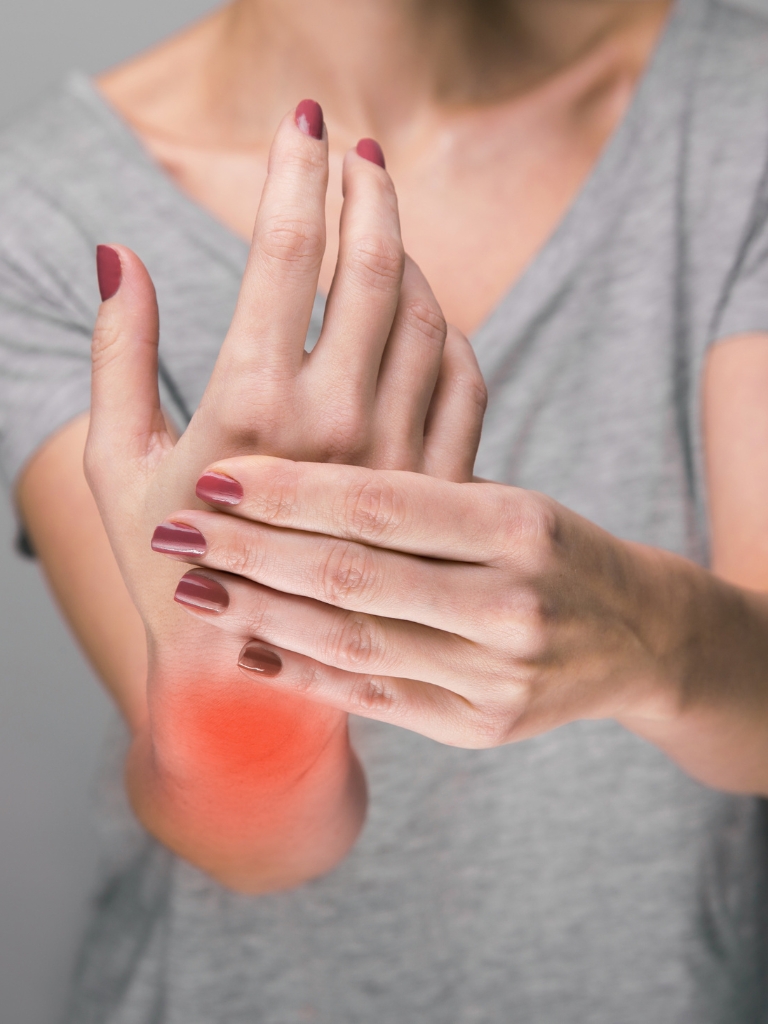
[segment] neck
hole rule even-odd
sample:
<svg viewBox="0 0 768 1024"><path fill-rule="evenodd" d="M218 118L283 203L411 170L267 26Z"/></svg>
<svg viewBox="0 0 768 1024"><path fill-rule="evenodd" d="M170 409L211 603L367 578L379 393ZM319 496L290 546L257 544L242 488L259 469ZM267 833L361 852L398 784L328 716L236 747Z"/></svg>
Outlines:
<svg viewBox="0 0 768 1024"><path fill-rule="evenodd" d="M155 94L174 106L172 120L184 136L184 104L190 104L188 136L213 145L244 147L266 146L282 113L307 95L321 101L335 144L344 149L363 136L377 137L388 150L409 146L409 137L422 137L448 114L515 98L588 65L607 61L621 72L642 69L673 0L235 0L181 36L169 62L166 50L162 62L163 89L143 96L146 111L153 108ZM208 128L201 134L201 112Z"/></svg>
<svg viewBox="0 0 768 1024"><path fill-rule="evenodd" d="M269 96L271 100L246 117L263 119L265 133L271 135L278 107L281 113L307 95L321 101L329 124L345 128L345 135L386 137L396 124L408 123L426 102L430 89L430 69L419 53L420 40L406 2L379 0L235 0L223 13L218 49L214 49L211 81L218 81L223 93L238 97Z"/></svg>

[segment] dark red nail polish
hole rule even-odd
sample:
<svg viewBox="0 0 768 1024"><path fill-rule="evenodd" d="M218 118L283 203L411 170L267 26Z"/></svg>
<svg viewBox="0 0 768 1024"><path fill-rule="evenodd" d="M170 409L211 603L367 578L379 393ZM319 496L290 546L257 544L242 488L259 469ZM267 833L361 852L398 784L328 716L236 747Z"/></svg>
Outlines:
<svg viewBox="0 0 768 1024"><path fill-rule="evenodd" d="M227 590L216 580L198 573L190 572L181 579L177 587L174 597L175 601L181 604L216 613L221 613L229 607L229 596Z"/></svg>
<svg viewBox="0 0 768 1024"><path fill-rule="evenodd" d="M238 664L243 668L257 673L266 677L274 678L279 674L283 666L281 659L274 651L260 643L251 641L246 645L240 655Z"/></svg>
<svg viewBox="0 0 768 1024"><path fill-rule="evenodd" d="M305 99L298 104L295 113L295 120L298 127L304 134L308 135L317 140L321 140L323 136L323 112L321 107L316 101L309 99Z"/></svg>
<svg viewBox="0 0 768 1024"><path fill-rule="evenodd" d="M360 140L357 145L356 150L357 154L367 160L376 164L382 168L386 167L384 155L380 145L373 139L366 138Z"/></svg>
<svg viewBox="0 0 768 1024"><path fill-rule="evenodd" d="M122 273L121 262L118 252L109 246L99 245L97 249L97 274L100 293L102 301L106 301L115 295L121 285Z"/></svg>
<svg viewBox="0 0 768 1024"><path fill-rule="evenodd" d="M199 498L206 503L233 506L239 504L245 495L240 483L229 476L213 472L209 472L202 475L199 479L196 486L196 493Z"/></svg>
<svg viewBox="0 0 768 1024"><path fill-rule="evenodd" d="M167 522L157 527L152 537L151 546L153 550L160 553L184 556L201 556L206 553L207 545L204 537L196 528L182 524Z"/></svg>

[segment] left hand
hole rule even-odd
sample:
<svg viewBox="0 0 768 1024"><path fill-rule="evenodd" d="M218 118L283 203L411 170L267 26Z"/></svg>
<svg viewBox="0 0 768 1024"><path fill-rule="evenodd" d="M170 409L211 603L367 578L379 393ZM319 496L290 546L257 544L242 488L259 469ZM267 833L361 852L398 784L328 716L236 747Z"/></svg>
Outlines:
<svg viewBox="0 0 768 1024"><path fill-rule="evenodd" d="M207 552L195 560L202 568L184 577L202 594L211 581L227 589L230 605L220 613L208 612L193 594L188 609L240 637L244 643L243 672L261 666L270 684L344 711L395 724L448 744L469 748L491 747L535 735L580 718L659 719L674 715L681 696L680 643L672 620L684 588L695 589L697 567L676 556L620 541L543 495L491 483L455 483L411 473L305 463L254 456L220 461L207 470L238 480L245 497L229 512L183 511L171 519L201 531Z"/></svg>

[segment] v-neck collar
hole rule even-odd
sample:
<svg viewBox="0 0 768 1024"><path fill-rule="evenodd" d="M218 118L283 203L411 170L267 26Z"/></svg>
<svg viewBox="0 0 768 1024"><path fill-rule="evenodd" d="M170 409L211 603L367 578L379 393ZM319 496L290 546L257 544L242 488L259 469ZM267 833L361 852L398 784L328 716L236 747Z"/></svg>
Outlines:
<svg viewBox="0 0 768 1024"><path fill-rule="evenodd" d="M513 284L503 294L471 337L476 349L492 348L502 325L505 338L513 337L534 316L546 293L552 294L571 271L623 197L622 185L629 160L637 153L652 121L646 115L651 104L670 100L657 92L657 82L669 82L682 74L699 38L693 29L704 20L704 0L677 0L627 110L565 214ZM122 151L151 178L157 202L166 210L176 210L201 238L240 273L246 262L250 244L181 190L151 155L137 134L82 71L71 72L65 88L96 116ZM318 334L327 297L318 291L313 314L313 333Z"/></svg>
<svg viewBox="0 0 768 1024"><path fill-rule="evenodd" d="M521 336L526 324L533 323L551 296L557 293L626 200L626 190L631 184L630 165L674 117L674 102L668 93L669 83L685 79L691 59L699 49L699 29L705 18L706 0L677 0L653 54L638 84L626 113L608 140L588 176L558 224L524 269L472 335L473 346L489 356L500 340Z"/></svg>

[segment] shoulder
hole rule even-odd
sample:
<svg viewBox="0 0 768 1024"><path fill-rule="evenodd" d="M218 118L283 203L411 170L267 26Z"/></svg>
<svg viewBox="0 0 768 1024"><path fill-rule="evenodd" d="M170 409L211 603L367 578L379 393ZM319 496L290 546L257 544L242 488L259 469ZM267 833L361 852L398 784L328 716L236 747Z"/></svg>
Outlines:
<svg viewBox="0 0 768 1024"><path fill-rule="evenodd" d="M768 111L768 0L708 0L704 6L698 85L708 92L708 99L714 99L716 109L726 109L742 123L755 113Z"/></svg>
<svg viewBox="0 0 768 1024"><path fill-rule="evenodd" d="M758 31L768 29L768 0L713 0L712 6L717 14L726 18L735 26L753 31L757 29Z"/></svg>
<svg viewBox="0 0 768 1024"><path fill-rule="evenodd" d="M41 189L46 186L65 191L68 185L90 177L88 170L99 163L99 154L104 151L106 139L114 147L114 139L110 139L109 123L104 107L86 76L75 72L61 84L19 114L0 130L0 187L3 195L23 181L36 182Z"/></svg>
<svg viewBox="0 0 768 1024"><path fill-rule="evenodd" d="M680 244L688 276L686 288L694 303L691 314L705 342L732 334L765 330L768 323L768 94L768 0L679 0L691 13L693 59L680 112L677 160L670 172L674 185Z"/></svg>
<svg viewBox="0 0 768 1024"><path fill-rule="evenodd" d="M679 132L679 159L676 174L688 228L699 244L714 245L738 254L754 229L765 201L768 170L768 0L681 0L691 14L689 43L693 52L677 125Z"/></svg>
<svg viewBox="0 0 768 1024"><path fill-rule="evenodd" d="M38 308L47 304L83 317L91 314L93 302L93 247L101 234L98 211L104 207L104 199L114 187L109 165L120 159L118 142L110 137L109 121L98 112L98 99L85 76L75 75L16 117L0 131L0 304L34 301Z"/></svg>

